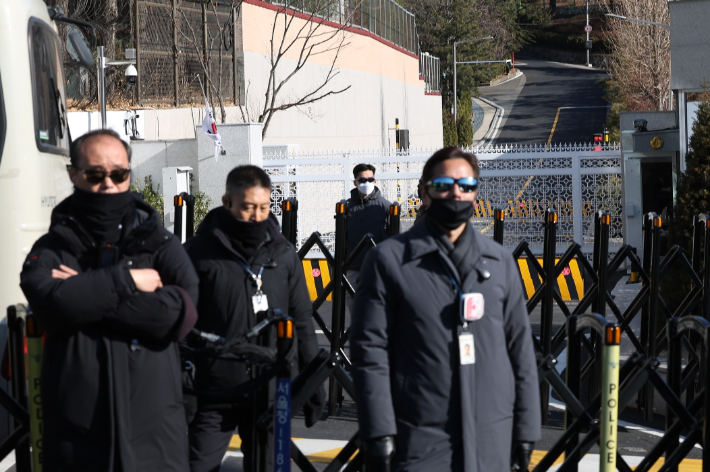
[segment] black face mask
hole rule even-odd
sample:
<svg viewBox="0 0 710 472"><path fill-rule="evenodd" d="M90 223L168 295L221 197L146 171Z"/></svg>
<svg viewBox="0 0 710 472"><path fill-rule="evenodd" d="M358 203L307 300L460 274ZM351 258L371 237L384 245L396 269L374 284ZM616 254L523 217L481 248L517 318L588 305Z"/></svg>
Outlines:
<svg viewBox="0 0 710 472"><path fill-rule="evenodd" d="M268 227L269 225L269 218L259 222L246 221L240 220L233 216L232 213L225 209L222 215L221 219L223 227L235 250L247 258L251 258L262 243L266 241Z"/></svg>
<svg viewBox="0 0 710 472"><path fill-rule="evenodd" d="M448 199L441 199L431 198L431 203L427 211L426 215L445 229L449 230L453 230L457 228L462 224L470 220L474 212L473 202L469 201L463 201Z"/></svg>
<svg viewBox="0 0 710 472"><path fill-rule="evenodd" d="M90 192L76 188L72 197L72 214L91 235L95 238L97 243L101 244L105 243L114 244L120 240L122 229L118 226L122 225L124 219L134 206L132 191L108 194Z"/></svg>

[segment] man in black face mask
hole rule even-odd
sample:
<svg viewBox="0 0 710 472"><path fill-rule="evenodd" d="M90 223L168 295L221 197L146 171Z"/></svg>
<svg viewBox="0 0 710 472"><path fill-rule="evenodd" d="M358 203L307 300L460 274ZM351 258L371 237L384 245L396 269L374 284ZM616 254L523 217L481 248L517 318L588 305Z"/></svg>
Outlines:
<svg viewBox="0 0 710 472"><path fill-rule="evenodd" d="M230 339L243 335L256 324L257 313L271 307L294 319L299 369L305 366L317 353L318 349L314 326L311 319L312 309L302 266L294 247L282 236L275 218L270 213L271 180L261 168L254 166L239 166L227 175L226 192L222 198L223 206L212 210L202 222L195 236L185 244L200 278L200 296L198 329ZM251 455L253 444L251 432L255 415L262 414L253 410L252 395L221 399L197 393L197 410L189 426L191 472L217 472L237 427L244 455L243 470L249 472L253 469ZM222 392L239 387L250 379L246 364L227 360L196 358L195 390L202 392ZM321 388L304 409L307 427L317 423L322 411L325 391Z"/></svg>
<svg viewBox="0 0 710 472"><path fill-rule="evenodd" d="M198 318L194 306L198 293L198 280L189 258L177 239L163 228L157 212L130 190L130 148L112 130L97 130L74 140L70 151L71 165L68 172L76 191L53 210L49 233L39 239L26 259L21 276L21 286L39 323L47 331L42 375L43 431L43 466L45 471L163 471L186 472L188 468L186 422L184 417L179 354L176 342L188 333Z"/></svg>
<svg viewBox="0 0 710 472"><path fill-rule="evenodd" d="M353 373L366 472L395 471L425 472L433 471L501 472L527 469L533 442L540 438L540 410L535 353L517 265L507 249L480 235L469 223L478 189L479 167L475 156L452 146L436 152L424 166L420 190L431 202L423 220L407 232L382 243L368 254L360 275L361 285L356 297L350 338Z"/></svg>

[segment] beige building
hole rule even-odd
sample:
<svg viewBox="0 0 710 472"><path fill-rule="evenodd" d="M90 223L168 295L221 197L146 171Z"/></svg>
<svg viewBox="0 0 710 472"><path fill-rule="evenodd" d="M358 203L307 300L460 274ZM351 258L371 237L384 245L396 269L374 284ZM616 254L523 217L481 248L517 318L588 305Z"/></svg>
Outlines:
<svg viewBox="0 0 710 472"><path fill-rule="evenodd" d="M195 138L195 126L200 126L204 113L200 83L211 78L211 90L219 89L224 103L240 105L226 107L225 123L263 122L267 130L264 145L297 145L300 151L383 149L395 147L395 119L399 120L401 129L409 130L411 148L433 148L443 145L441 98L439 92L439 60L418 50L415 17L391 0L363 0L351 5L344 1L311 0L299 6L318 10L318 15L293 11L259 0L246 0L238 7L218 6L216 13L204 7L209 31L207 42L210 53L210 74L205 75L201 66L204 49L202 15L197 4L183 2L174 11L170 2L138 0L137 56L138 82L134 90L139 118L133 127L140 139L155 141ZM70 113L69 119L73 135L78 136L99 126L97 112ZM125 124L126 112L108 111L108 126L125 135L132 127ZM170 53L174 39L169 32L174 17L177 54ZM270 120L264 110L265 101L278 110ZM273 100L266 93L269 85L280 89ZM219 128L222 116L218 107L213 111ZM220 101L212 94L209 99L216 108ZM186 103L192 103L195 108L185 108ZM304 103L289 107L300 100Z"/></svg>
<svg viewBox="0 0 710 472"><path fill-rule="evenodd" d="M362 149L393 148L395 143L394 133L395 119L399 119L400 127L409 130L411 147L435 147L443 145L441 98L439 92L427 93L425 80L420 75L419 55L412 53L361 28L338 29L339 24L326 22L319 26L318 36L331 38L328 44L318 48L327 52L311 55L304 67L289 82L277 98L285 101L305 95L323 83L333 64L335 75L323 90L347 90L314 103L276 113L268 127L264 144L299 144L302 150L331 149ZM273 37L291 40L294 32L307 30L308 15L297 13L286 34L283 33L284 14L279 12L279 7L260 1L251 0L242 4L241 18L243 35L245 98L247 108L262 109L270 70L272 26L278 22ZM303 48L297 42L283 57L276 75L279 80L295 69Z"/></svg>

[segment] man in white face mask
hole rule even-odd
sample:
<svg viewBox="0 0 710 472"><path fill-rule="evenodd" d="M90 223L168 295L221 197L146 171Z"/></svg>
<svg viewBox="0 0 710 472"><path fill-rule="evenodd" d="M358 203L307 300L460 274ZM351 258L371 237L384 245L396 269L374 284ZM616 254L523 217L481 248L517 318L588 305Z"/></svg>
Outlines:
<svg viewBox="0 0 710 472"><path fill-rule="evenodd" d="M390 202L384 198L376 184L375 167L369 164L358 164L353 170L355 188L351 190L351 197L348 201L348 226L347 249L349 255L368 232L373 235L373 240L378 244L387 237L387 219L389 211ZM356 290L358 283L357 279L360 267L369 247L348 266L347 278ZM352 298L349 302L352 314Z"/></svg>

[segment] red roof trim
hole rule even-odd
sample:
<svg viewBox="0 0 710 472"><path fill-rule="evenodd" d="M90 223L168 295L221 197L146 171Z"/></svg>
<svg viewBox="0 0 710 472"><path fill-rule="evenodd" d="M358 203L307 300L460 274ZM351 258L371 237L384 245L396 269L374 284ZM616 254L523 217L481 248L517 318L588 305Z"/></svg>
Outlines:
<svg viewBox="0 0 710 472"><path fill-rule="evenodd" d="M414 58L419 59L418 55L412 53L368 31L358 27L352 26L344 26L338 23L307 14L295 11L291 9L286 9L286 12L290 15L294 15L299 18L309 21L313 21L324 24L331 27L338 28L342 28L347 31L372 38L404 54ZM261 0L242 0L246 3L274 11L280 11L284 8Z"/></svg>
<svg viewBox="0 0 710 472"><path fill-rule="evenodd" d="M441 96L442 94L439 92L425 92L425 95L437 96Z"/></svg>

